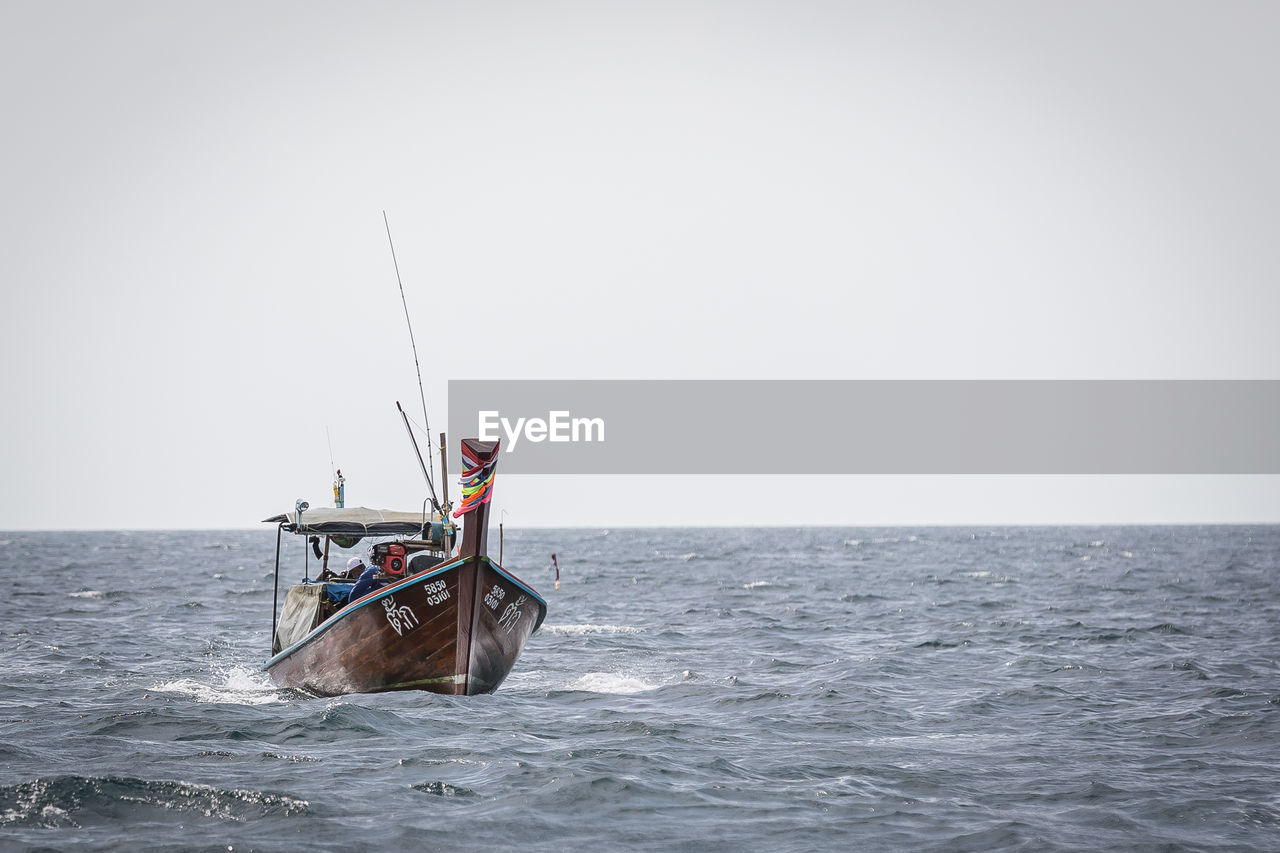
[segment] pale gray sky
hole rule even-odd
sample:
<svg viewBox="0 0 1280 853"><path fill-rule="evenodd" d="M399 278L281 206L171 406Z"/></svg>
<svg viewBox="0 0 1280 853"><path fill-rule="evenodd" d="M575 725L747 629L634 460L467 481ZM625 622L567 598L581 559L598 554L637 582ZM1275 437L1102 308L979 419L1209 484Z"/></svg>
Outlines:
<svg viewBox="0 0 1280 853"><path fill-rule="evenodd" d="M303 498L327 502L331 458L348 474L349 504L412 508L423 490L392 401L417 409L417 383L380 211L389 213L422 359L433 430L444 429L447 378L1279 378L1280 142L1280 7L1272 3L781 2L327 3L7 2L0 6L0 78L6 117L0 170L2 384L0 528L247 527ZM1280 520L1280 477L831 478L809 483L776 478L500 478L495 496L512 525Z"/></svg>

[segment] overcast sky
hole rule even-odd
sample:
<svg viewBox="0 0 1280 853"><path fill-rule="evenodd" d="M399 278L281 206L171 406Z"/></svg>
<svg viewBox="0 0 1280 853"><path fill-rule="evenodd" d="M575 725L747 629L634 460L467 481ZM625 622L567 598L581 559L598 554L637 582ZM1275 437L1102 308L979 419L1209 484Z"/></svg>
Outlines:
<svg viewBox="0 0 1280 853"><path fill-rule="evenodd" d="M0 528L247 527L303 498L327 503L332 460L348 476L348 504L418 507L424 490L393 402L419 410L413 360L381 211L389 216L419 349L433 432L445 428L448 378L1197 378L1280 378L1280 159L1280 5L1272 3L447 2L5 2L0 5L0 80L6 117L0 171L2 386ZM836 477L804 482L780 478L501 478L494 494L510 525L1280 521L1280 477ZM729 425L769 433L767 406L756 423Z"/></svg>

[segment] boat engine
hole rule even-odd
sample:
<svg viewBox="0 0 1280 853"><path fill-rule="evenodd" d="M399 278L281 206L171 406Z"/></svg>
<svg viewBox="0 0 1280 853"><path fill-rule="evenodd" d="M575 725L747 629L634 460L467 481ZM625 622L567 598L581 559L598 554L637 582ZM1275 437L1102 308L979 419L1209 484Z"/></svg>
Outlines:
<svg viewBox="0 0 1280 853"><path fill-rule="evenodd" d="M404 574L406 562L405 558L406 550L402 544L394 542L386 543L375 543L374 548L373 562L386 574L398 577Z"/></svg>

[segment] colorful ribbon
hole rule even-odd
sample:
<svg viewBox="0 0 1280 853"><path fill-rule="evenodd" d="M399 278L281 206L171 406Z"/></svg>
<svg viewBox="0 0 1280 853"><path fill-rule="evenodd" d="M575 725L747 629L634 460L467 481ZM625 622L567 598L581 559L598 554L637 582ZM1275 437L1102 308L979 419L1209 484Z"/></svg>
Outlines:
<svg viewBox="0 0 1280 853"><path fill-rule="evenodd" d="M457 518L475 509L480 505L490 501L496 470L497 455L496 450L491 459L485 464L471 452L464 443L462 450L463 460L471 466L463 471L461 479L462 491L462 500L458 509L453 513L453 517Z"/></svg>

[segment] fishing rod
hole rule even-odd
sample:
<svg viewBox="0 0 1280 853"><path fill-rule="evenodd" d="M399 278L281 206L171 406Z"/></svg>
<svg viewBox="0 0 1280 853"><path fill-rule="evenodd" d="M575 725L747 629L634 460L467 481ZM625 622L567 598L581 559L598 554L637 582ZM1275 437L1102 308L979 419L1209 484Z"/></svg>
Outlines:
<svg viewBox="0 0 1280 853"><path fill-rule="evenodd" d="M444 513L439 504L433 484L433 477L428 474L428 470L413 434L407 415L403 410L399 402L400 401L396 401L396 406L402 417L410 440L416 454L423 474L431 493L431 498L434 508L443 515Z"/></svg>
<svg viewBox="0 0 1280 853"><path fill-rule="evenodd" d="M328 425L325 428L331 466L331 475L333 475L336 481L336 476L332 450L332 445L330 433Z"/></svg>
<svg viewBox="0 0 1280 853"><path fill-rule="evenodd" d="M432 501L437 510L442 512L433 484L434 474L434 460L431 443L429 421L422 380L419 360L409 312L394 247L386 211L383 210L384 221L403 305L413 353L428 443L429 453L425 464L412 432L407 416L397 400L396 405L401 414L418 458L432 496Z"/></svg>

